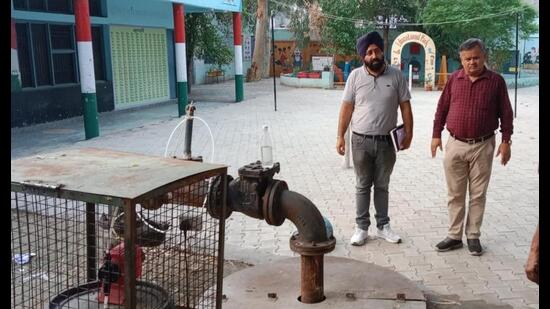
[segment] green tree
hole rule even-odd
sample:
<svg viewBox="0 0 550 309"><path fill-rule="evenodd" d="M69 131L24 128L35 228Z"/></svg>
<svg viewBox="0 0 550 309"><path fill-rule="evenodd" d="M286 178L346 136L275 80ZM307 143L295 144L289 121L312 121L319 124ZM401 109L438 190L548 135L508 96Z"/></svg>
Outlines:
<svg viewBox="0 0 550 309"><path fill-rule="evenodd" d="M310 8L311 4L308 0L295 0L293 1L287 1L289 5L288 6L279 8L279 10L285 13L289 17L290 21L288 26L290 31L292 32L296 42L296 46L301 50L303 50L309 46L310 39L310 28L309 13L308 8Z"/></svg>
<svg viewBox="0 0 550 309"><path fill-rule="evenodd" d="M324 16L320 22L321 34L321 38L323 47L323 51L331 54L348 55L356 54L356 39L369 30L373 30L372 26L369 28L366 23L359 23L354 20L361 20L360 7L357 0L319 0L319 4L322 10Z"/></svg>
<svg viewBox="0 0 550 309"><path fill-rule="evenodd" d="M389 56L389 37L390 31L399 31L408 30L404 28L391 27L394 22L412 22L417 20L419 1L400 0L319 0L325 18L322 28L323 43L327 50L335 54L356 54L355 46L357 38L369 31L377 29L381 31L384 42L384 52Z"/></svg>
<svg viewBox="0 0 550 309"><path fill-rule="evenodd" d="M416 2L409 0L363 0L359 2L359 6L362 16L369 22L377 24L380 29L381 27L382 35L384 42L384 49L386 57L389 57L390 51L388 47L389 45L389 34L391 25L393 21L397 22L402 21L413 22L417 14L418 7ZM403 31L403 28L396 28L397 31Z"/></svg>
<svg viewBox="0 0 550 309"><path fill-rule="evenodd" d="M230 63L233 58L233 52L226 40L232 30L232 25L231 14L223 13L193 13L185 15L186 39L186 52L187 74L190 80L193 80L193 58L208 59L220 67L224 64ZM191 82L188 82L188 90L191 91Z"/></svg>
<svg viewBox="0 0 550 309"><path fill-rule="evenodd" d="M509 49L515 49L516 11L519 16L519 32L521 37L525 38L538 30L534 21L536 14L534 9L518 0L466 0L458 1L436 0L428 0L420 16L422 23L429 23L424 26L425 32L434 40L438 52L459 61L458 46L465 40L472 37L476 37L484 41L489 51L489 62L491 66L501 67L504 61L508 59L504 54L509 54Z"/></svg>

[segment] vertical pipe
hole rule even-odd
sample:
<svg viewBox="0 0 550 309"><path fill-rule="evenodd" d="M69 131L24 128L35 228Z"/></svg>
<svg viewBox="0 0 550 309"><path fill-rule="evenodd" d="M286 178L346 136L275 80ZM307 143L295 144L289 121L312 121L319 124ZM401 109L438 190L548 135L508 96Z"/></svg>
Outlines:
<svg viewBox="0 0 550 309"><path fill-rule="evenodd" d="M243 69L243 65L242 61L243 57L242 50L242 31L241 12L233 12L233 26L234 38L235 60L235 86L236 102L240 102L244 100L244 90Z"/></svg>
<svg viewBox="0 0 550 309"><path fill-rule="evenodd" d="M178 111L178 116L180 117L185 114L186 107L188 102L187 72L186 55L185 30L185 18L184 5L180 3L173 3L173 11L175 46L177 87Z"/></svg>
<svg viewBox="0 0 550 309"><path fill-rule="evenodd" d="M323 261L324 255L308 256L301 255L301 295L300 299L302 303L307 303L309 304L321 302L325 299L323 281Z"/></svg>
<svg viewBox="0 0 550 309"><path fill-rule="evenodd" d="M517 12L516 15L516 48L515 55L516 59L515 78L515 86L514 107L514 118L518 117L517 116L517 83L519 67L519 47L518 43L519 33L519 12Z"/></svg>
<svg viewBox="0 0 550 309"><path fill-rule="evenodd" d="M97 254L96 250L97 246L96 241L95 218L95 204L86 202L86 223L87 255L87 274L88 282L95 281L97 278Z"/></svg>
<svg viewBox="0 0 550 309"><path fill-rule="evenodd" d="M192 105L188 105L188 114L186 118L186 128L184 138L184 152L183 159L187 160L191 160L192 158L191 145L192 141L193 119L195 107L191 104Z"/></svg>
<svg viewBox="0 0 550 309"><path fill-rule="evenodd" d="M525 54L525 51L526 41L527 40L523 39L523 50L521 55L520 53L520 59L522 62L522 64L524 64L522 58ZM521 78L521 73L520 71L519 78Z"/></svg>
<svg viewBox="0 0 550 309"><path fill-rule="evenodd" d="M412 66L413 65L409 64L409 74L408 78L409 82L409 92L412 92Z"/></svg>
<svg viewBox="0 0 550 309"><path fill-rule="evenodd" d="M82 98L84 116L85 138L90 139L99 136L99 129L97 107L94 66L91 30L89 12L89 4L88 0L74 0L74 6L78 55Z"/></svg>
<svg viewBox="0 0 550 309"><path fill-rule="evenodd" d="M17 91L21 90L21 81L20 68L18 59L17 44L16 28L14 19L12 17L11 22L11 91Z"/></svg>
<svg viewBox="0 0 550 309"><path fill-rule="evenodd" d="M137 218L135 210L135 204L129 200L123 200L124 220L124 293L125 296L124 309L132 309L136 308L137 301L136 300L136 268L135 270L136 262L136 252L135 248L136 238L136 220Z"/></svg>
<svg viewBox="0 0 550 309"><path fill-rule="evenodd" d="M277 111L277 105L276 86L275 67L275 48L274 39L275 41L274 32L274 24L273 11L271 14L271 26L272 40L271 38L272 46L272 65L271 65L273 72L273 80L274 100L274 110Z"/></svg>

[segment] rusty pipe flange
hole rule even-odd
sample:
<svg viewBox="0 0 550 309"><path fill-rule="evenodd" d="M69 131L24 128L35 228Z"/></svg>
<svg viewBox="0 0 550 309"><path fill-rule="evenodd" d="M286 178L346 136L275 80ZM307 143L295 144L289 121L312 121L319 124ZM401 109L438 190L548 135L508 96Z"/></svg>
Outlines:
<svg viewBox="0 0 550 309"><path fill-rule="evenodd" d="M207 195L207 201L206 205L207 211L212 217L219 220L222 216L223 204L223 190L222 186L223 184L223 180L221 176L216 176L212 181L209 188ZM232 211L229 198L225 198L227 202L224 220L228 218L231 215ZM228 188L228 184L234 179L231 175L226 175L226 188ZM229 196L229 192L225 193Z"/></svg>
<svg viewBox="0 0 550 309"><path fill-rule="evenodd" d="M280 226L285 220L284 214L280 211L280 201L281 191L288 190L288 186L285 181L277 180L273 180L266 189L262 199L263 215L264 213L265 220L269 225Z"/></svg>
<svg viewBox="0 0 550 309"><path fill-rule="evenodd" d="M304 241L299 238L299 234L296 233L291 236L290 241L290 246L291 250L301 255L308 256L313 256L325 254L330 252L334 250L336 242L336 240L332 235L329 240L321 242L310 242Z"/></svg>

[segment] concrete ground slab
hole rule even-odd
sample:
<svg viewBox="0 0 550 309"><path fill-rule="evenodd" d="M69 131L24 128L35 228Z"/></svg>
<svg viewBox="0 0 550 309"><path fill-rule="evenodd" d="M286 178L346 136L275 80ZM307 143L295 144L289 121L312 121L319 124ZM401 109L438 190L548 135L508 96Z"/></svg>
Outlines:
<svg viewBox="0 0 550 309"><path fill-rule="evenodd" d="M335 257L324 257L324 290L325 300L315 304L304 304L297 300L300 295L300 258L291 258L268 264L262 264L242 270L224 278L223 292L227 298L223 305L226 309L239 308L336 308L342 309L363 308L405 308L416 309L427 308L424 295L417 285L398 273L371 263L366 263L351 259ZM397 293L404 293L405 301L396 301ZM268 293L275 293L277 298L269 298Z"/></svg>
<svg viewBox="0 0 550 309"><path fill-rule="evenodd" d="M215 139L215 162L229 165L229 173L235 177L238 168L259 158L258 142L263 123L270 125L274 142L274 159L281 163L281 171L275 178L286 180L290 189L308 197L331 222L337 242L336 249L327 256L348 257L394 270L420 285L424 289L446 295L455 294L463 301L482 301L494 305L508 305L514 308L539 308L539 287L527 280L523 270L532 237L539 219L539 180L537 172L539 161L539 87L518 88L517 115L515 119L511 161L504 167L495 159L487 196L487 204L481 231L481 242L486 252L480 257L470 256L466 248L447 252L435 252L434 245L445 237L448 217L445 179L443 171L443 153L438 151L436 158L431 158L429 147L435 111L440 91L427 92L413 87L411 100L415 126L411 148L398 154L390 184L390 215L392 227L404 240L399 244L393 244L371 237L364 247L349 246L355 223L355 176L352 168L342 169L342 159L335 151L338 112L343 89L325 90L277 86L277 111L274 111L272 79L253 83L245 83L245 101L234 104L234 82L195 86L189 97L197 102L196 114L209 124ZM94 147L162 156L169 134L181 120L177 115L177 105L173 101L144 108L99 114L100 136L85 142L82 117L11 130L11 159L68 148ZM226 222L226 257L256 264L297 256L290 250L288 240L295 228L288 220L278 227L269 226L265 222L235 213ZM197 121L193 131L193 154L209 158L211 149L209 132ZM513 106L514 89L508 89ZM371 219L374 224L374 208L371 204ZM371 225L370 234L375 235L375 227ZM444 131L443 141L449 137ZM497 131L497 142L502 138Z"/></svg>

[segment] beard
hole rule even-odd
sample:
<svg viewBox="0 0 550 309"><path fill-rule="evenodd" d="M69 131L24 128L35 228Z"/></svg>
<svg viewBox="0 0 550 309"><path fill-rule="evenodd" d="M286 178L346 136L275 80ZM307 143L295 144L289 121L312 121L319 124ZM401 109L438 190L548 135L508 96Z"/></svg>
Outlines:
<svg viewBox="0 0 550 309"><path fill-rule="evenodd" d="M376 72L377 72L383 68L385 62L384 60L384 56L380 57L382 58L377 58L369 62L363 60L364 64L370 69Z"/></svg>

